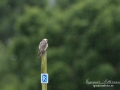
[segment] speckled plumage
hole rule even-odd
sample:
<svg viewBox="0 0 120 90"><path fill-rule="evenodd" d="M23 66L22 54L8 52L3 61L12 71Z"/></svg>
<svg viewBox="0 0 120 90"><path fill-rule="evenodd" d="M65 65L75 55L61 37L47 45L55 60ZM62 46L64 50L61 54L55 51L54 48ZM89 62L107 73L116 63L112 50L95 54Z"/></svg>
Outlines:
<svg viewBox="0 0 120 90"><path fill-rule="evenodd" d="M47 41L49 41L47 39L43 39L40 43L39 46L38 57L39 57L43 54L46 49L47 49L48 45Z"/></svg>

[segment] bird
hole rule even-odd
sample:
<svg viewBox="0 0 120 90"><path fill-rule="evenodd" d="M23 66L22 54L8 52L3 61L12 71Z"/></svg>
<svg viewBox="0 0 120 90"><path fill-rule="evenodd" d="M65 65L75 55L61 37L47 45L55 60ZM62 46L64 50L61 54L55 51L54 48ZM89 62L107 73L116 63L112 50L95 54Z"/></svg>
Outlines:
<svg viewBox="0 0 120 90"><path fill-rule="evenodd" d="M42 40L39 44L39 45L38 58L42 55L43 55L46 50L48 47L48 38L47 40L46 38Z"/></svg>

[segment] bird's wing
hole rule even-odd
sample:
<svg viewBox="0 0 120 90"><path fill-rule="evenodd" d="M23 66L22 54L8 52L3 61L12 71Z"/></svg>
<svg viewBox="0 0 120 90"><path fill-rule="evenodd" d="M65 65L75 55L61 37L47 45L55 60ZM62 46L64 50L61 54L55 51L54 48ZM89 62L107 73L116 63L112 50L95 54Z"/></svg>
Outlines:
<svg viewBox="0 0 120 90"><path fill-rule="evenodd" d="M41 52L44 51L45 47L46 49L46 44L47 44L45 40L42 40L40 43L39 48Z"/></svg>

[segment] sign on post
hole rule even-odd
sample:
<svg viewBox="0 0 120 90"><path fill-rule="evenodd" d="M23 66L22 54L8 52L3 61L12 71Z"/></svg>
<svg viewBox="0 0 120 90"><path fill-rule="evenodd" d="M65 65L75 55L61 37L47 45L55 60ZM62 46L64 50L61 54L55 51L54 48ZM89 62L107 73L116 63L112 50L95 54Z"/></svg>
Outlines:
<svg viewBox="0 0 120 90"><path fill-rule="evenodd" d="M41 74L41 83L48 83L48 74Z"/></svg>

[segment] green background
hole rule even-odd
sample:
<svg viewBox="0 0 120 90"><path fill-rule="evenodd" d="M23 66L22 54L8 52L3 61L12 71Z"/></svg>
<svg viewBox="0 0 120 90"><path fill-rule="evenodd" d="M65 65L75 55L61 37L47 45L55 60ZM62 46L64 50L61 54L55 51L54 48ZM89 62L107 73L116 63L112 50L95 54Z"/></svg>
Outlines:
<svg viewBox="0 0 120 90"><path fill-rule="evenodd" d="M48 90L109 90L120 90L120 84L114 84L114 87L104 87L95 88L91 85L88 85L85 83L88 78L90 82L91 81L99 81L103 82L104 80L119 81L120 83L120 0L0 0L0 90L41 90L40 76L41 70L41 58L37 58L38 48L39 42L44 38L48 39L49 46L47 50L48 68L49 79Z"/></svg>

